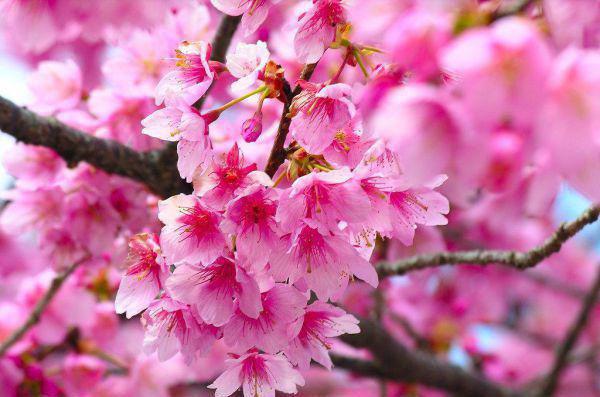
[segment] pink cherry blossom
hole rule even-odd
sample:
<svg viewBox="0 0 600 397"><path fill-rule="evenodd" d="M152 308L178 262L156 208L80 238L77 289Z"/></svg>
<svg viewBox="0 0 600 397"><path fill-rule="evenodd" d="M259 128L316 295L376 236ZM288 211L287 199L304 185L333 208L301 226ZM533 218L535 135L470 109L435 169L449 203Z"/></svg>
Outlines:
<svg viewBox="0 0 600 397"><path fill-rule="evenodd" d="M203 116L194 108L187 106L181 106L177 107L166 107L156 111L144 119L141 123L144 128L141 133L167 141L178 141L182 139L190 141L196 141L205 139L204 136L208 134L208 125L210 120Z"/></svg>
<svg viewBox="0 0 600 397"><path fill-rule="evenodd" d="M524 128L530 127L538 113L544 96L544 82L548 75L551 58L548 47L532 22L514 17L499 21L489 29L477 29L467 32L444 50L441 55L442 66L449 75L456 80L454 89L472 115L476 128L484 128L494 127L507 120L514 126Z"/></svg>
<svg viewBox="0 0 600 397"><path fill-rule="evenodd" d="M188 182L192 182L197 175L203 175L209 168L214 159L213 144L208 134L202 133L194 136L194 140L181 139L177 144L177 166L180 176Z"/></svg>
<svg viewBox="0 0 600 397"><path fill-rule="evenodd" d="M250 87L256 82L260 74L263 70L269 59L270 55L265 42L259 41L255 44L238 43L235 51L228 54L226 66L229 72L238 80L231 85L232 90L237 91L241 91Z"/></svg>
<svg viewBox="0 0 600 397"><path fill-rule="evenodd" d="M222 227L224 231L236 236L236 252L256 269L265 265L268 260L268 254L273 248L278 238L278 226L275 220L275 215L277 207L276 194L273 190L260 185L254 185L249 187L235 199L229 203L226 210ZM259 250L255 248L260 245L263 249Z"/></svg>
<svg viewBox="0 0 600 397"><path fill-rule="evenodd" d="M273 288L261 294L262 310L256 318L248 316L238 309L223 329L225 343L237 352L243 352L251 348L255 347L269 353L275 353L281 350L289 341L288 329L292 322L302 315L307 300L306 296L292 286L277 283Z"/></svg>
<svg viewBox="0 0 600 397"><path fill-rule="evenodd" d="M353 177L352 173L346 168L327 172L313 172L296 180L289 189L282 193L278 207L276 217L283 230L290 231L303 224L303 219L310 219L318 223L321 228L333 231L338 230L338 223L342 221L349 223L359 223L367 219L370 208L370 204L368 198Z"/></svg>
<svg viewBox="0 0 600 397"><path fill-rule="evenodd" d="M328 47L335 39L337 25L345 22L345 18L346 13L341 0L313 0L313 5L308 11L300 16L298 29L294 39L294 48L299 61L303 63L313 63L318 61Z"/></svg>
<svg viewBox="0 0 600 397"><path fill-rule="evenodd" d="M66 358L64 362L63 374L64 378L64 387L67 392L74 395L84 395L95 388L101 381L105 373L107 365L99 359L88 355L81 355L69 354Z"/></svg>
<svg viewBox="0 0 600 397"><path fill-rule="evenodd" d="M233 198L235 194L254 183L270 184L270 178L262 172L258 171L256 164L246 164L237 144L234 144L230 151L220 159L215 159L210 169L199 175L193 180L195 192L202 197L205 202L216 208L222 208Z"/></svg>
<svg viewBox="0 0 600 397"><path fill-rule="evenodd" d="M183 42L176 51L176 61L175 65L176 69L165 75L158 84L156 88L156 104L160 106L164 101L166 105L175 105L179 103L190 105L203 96L210 86L214 78L214 69L209 63L210 56L212 49L211 45L202 41L197 42Z"/></svg>
<svg viewBox="0 0 600 397"><path fill-rule="evenodd" d="M304 316L297 321L297 325L300 329L296 336L285 350L286 357L294 364L304 371L308 370L311 359L313 359L328 369L331 369L332 365L328 352L331 348L328 338L336 337L343 334L354 334L360 332L358 325L358 321L354 316L347 314L341 309L325 303L317 301L307 307Z"/></svg>
<svg viewBox="0 0 600 397"><path fill-rule="evenodd" d="M228 361L228 369L208 387L215 389L215 397L226 397L231 395L241 386L245 397L266 397L273 396L276 390L286 393L291 393L295 394L297 391L297 385L304 386L304 380L299 372L293 368L289 362L283 357L279 355L260 354L255 352L252 352L235 359Z"/></svg>
<svg viewBox="0 0 600 397"><path fill-rule="evenodd" d="M257 318L262 308L258 284L231 260L221 256L213 263L207 266L200 266L184 264L178 266L173 273L167 280L167 286L171 295L175 298L192 306L204 322L217 326L221 326L227 323L237 307L246 315L252 318Z"/></svg>
<svg viewBox="0 0 600 397"><path fill-rule="evenodd" d="M197 198L189 195L181 194L160 202L158 217L164 224L160 236L161 247L168 262L173 263L184 261L191 263L200 262L210 264L221 255L225 248L225 241L224 237L219 229L220 215L212 210Z"/></svg>
<svg viewBox="0 0 600 397"><path fill-rule="evenodd" d="M148 355L156 350L158 359L162 362L174 356L177 352L181 352L188 362L195 360L198 356L204 354L220 336L220 331L213 326L199 322L194 316L187 305L168 298L162 298L152 302L142 318L146 331L144 342L144 350Z"/></svg>
<svg viewBox="0 0 600 397"><path fill-rule="evenodd" d="M414 232L418 224L427 226L444 225L448 222L445 216L449 211L449 202L441 193L432 190L443 183L446 177L442 177L438 181L434 181L431 185L392 192L390 195L390 204L391 208L390 215L392 218L392 235L408 246L411 244L414 236Z"/></svg>
<svg viewBox="0 0 600 397"><path fill-rule="evenodd" d="M135 315L146 309L150 303L155 299L162 287L162 280L168 272L158 244L158 240L155 235L147 234L141 234L133 237L129 243L128 268L124 276L121 281L115 300L115 307L117 314L125 313L128 319Z"/></svg>
<svg viewBox="0 0 600 397"><path fill-rule="evenodd" d="M243 32L247 36L255 32L266 19L270 8L281 0L250 0L246 1L232 0L210 0L214 7L226 14L231 15L243 15L241 23Z"/></svg>
<svg viewBox="0 0 600 397"><path fill-rule="evenodd" d="M275 279L280 281L288 280L293 283L302 278L306 281L308 287L314 291L320 300L335 299L346 287L350 278L354 275L376 288L378 281L378 276L372 265L348 242L348 238L339 233L323 235L316 229L308 225L306 225L296 230L293 234L282 239L280 247L273 254L270 259L271 271Z"/></svg>
<svg viewBox="0 0 600 397"><path fill-rule="evenodd" d="M549 96L543 111L544 117L540 119L536 132L538 139L550 148L555 162L558 169L575 187L593 198L600 197L600 190L595 182L598 161L597 128L600 123L598 112L600 105L596 93L600 91L600 76L598 72L600 64L600 53L596 50L587 50L567 49L560 55L555 64L549 82Z"/></svg>
<svg viewBox="0 0 600 397"><path fill-rule="evenodd" d="M64 62L52 61L45 61L40 63L37 71L30 76L28 84L35 97L35 101L32 105L36 110L45 114L51 114L57 111L75 108L81 100L82 92L82 77L78 66L72 59Z"/></svg>
<svg viewBox="0 0 600 397"><path fill-rule="evenodd" d="M351 88L347 85L339 83L335 84L317 84L299 81L300 85L303 89L302 93L295 97L291 107L291 112L294 116L290 129L295 139L309 152L318 154L331 144L337 131L347 126L355 113L355 108L350 99Z"/></svg>

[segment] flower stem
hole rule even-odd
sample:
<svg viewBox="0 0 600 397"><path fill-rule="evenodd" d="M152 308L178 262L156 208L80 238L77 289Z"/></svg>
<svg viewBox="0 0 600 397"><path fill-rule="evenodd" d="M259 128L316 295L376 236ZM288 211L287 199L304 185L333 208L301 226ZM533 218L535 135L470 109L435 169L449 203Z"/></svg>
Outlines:
<svg viewBox="0 0 600 397"><path fill-rule="evenodd" d="M352 52L359 66L365 77L366 78L370 77L369 76L369 75L363 61L361 56L359 52L356 48L352 48Z"/></svg>
<svg viewBox="0 0 600 397"><path fill-rule="evenodd" d="M264 92L268 87L263 85L255 90L252 91L244 95L229 102L218 108L213 110L212 112L216 112L220 113L237 104L254 95Z"/></svg>
<svg viewBox="0 0 600 397"><path fill-rule="evenodd" d="M273 188L277 187L279 184L283 179L286 174L286 172L285 170L281 172L281 173L274 182L273 186L271 187Z"/></svg>

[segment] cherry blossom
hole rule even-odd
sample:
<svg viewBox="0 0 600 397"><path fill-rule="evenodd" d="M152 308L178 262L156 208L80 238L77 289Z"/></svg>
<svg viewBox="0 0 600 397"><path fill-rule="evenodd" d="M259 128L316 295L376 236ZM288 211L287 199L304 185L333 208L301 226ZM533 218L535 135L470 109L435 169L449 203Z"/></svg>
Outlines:
<svg viewBox="0 0 600 397"><path fill-rule="evenodd" d="M345 22L345 11L341 0L313 0L313 5L309 10L300 16L298 23L298 29L294 38L294 47L299 61L305 63L312 63L316 62L335 39L337 26Z"/></svg>
<svg viewBox="0 0 600 397"><path fill-rule="evenodd" d="M156 104L159 105L164 102L168 105L176 104L180 102L186 104L191 105L203 95L207 91L213 80L215 72L214 67L211 67L209 60L212 49L210 44L201 41L199 42L183 42L176 51L176 55L175 70L168 73L161 79L156 88Z"/></svg>
<svg viewBox="0 0 600 397"><path fill-rule="evenodd" d="M158 217L165 225L161 231L160 240L165 257L172 263L183 261L192 262L201 261L207 264L212 262L224 252L225 246L225 239L219 228L219 224L221 216L194 196L179 194L159 203L159 210Z"/></svg>
<svg viewBox="0 0 600 397"><path fill-rule="evenodd" d="M257 81L259 75L263 70L269 59L270 54L267 48L266 43L260 40L255 44L251 44L239 43L233 52L227 55L226 67L231 74L239 80L231 85L232 90L236 91L240 91L248 88Z"/></svg>
<svg viewBox="0 0 600 397"><path fill-rule="evenodd" d="M276 389L285 393L297 393L297 385L303 386L304 380L298 371L296 371L284 357L273 355L253 353L249 353L229 362L229 368L208 387L216 389L215 395L218 397L226 397L234 393L241 386L245 396L254 396L263 397L274 395Z"/></svg>

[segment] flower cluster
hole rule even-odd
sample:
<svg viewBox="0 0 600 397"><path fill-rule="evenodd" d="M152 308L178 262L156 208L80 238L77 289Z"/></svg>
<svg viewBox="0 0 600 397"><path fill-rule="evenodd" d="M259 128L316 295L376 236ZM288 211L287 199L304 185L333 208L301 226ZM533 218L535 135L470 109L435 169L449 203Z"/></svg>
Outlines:
<svg viewBox="0 0 600 397"><path fill-rule="evenodd" d="M252 44L239 43L224 65L210 61L211 47L206 42L185 42L177 48L172 70L163 77L156 87L156 103L165 105L142 121L145 134L168 141L177 141L180 176L193 183L193 195L179 194L158 203L158 217L164 225L158 237L140 236L131 241L132 262L117 294L117 310L129 317L143 311L146 334L144 345L164 361L179 351L190 363L222 337L228 351L238 357L213 385L221 397L230 394L241 385L246 395L267 395L275 389L292 393L304 380L293 367L307 369L311 359L331 369L330 337L359 332L356 319L328 301L339 301L351 280L361 280L376 288L378 276L370 260L378 236L396 238L410 246L417 226L445 225L449 206L447 199L435 190L446 179L443 175L421 184L405 177L397 157L382 141L362 130L362 121L351 98L351 86L338 82L343 67L353 55L352 45L343 48L347 55L334 79L317 84L302 80L298 82L303 91L290 103L291 135L287 162L276 172L274 181L254 163L247 162L236 142L224 153L215 149L208 129L224 112L252 95L260 95L254 117L260 120L264 101L285 99L281 73L272 73L277 67L263 41ZM259 87L217 108L202 113L194 106L220 73L234 75L233 91ZM302 24L302 39L331 45L336 35L330 23L321 22L309 33ZM338 16L339 2L317 2L309 18L312 23ZM246 122L241 127L244 140L254 142L257 137L248 138ZM252 130L260 136L260 122Z"/></svg>

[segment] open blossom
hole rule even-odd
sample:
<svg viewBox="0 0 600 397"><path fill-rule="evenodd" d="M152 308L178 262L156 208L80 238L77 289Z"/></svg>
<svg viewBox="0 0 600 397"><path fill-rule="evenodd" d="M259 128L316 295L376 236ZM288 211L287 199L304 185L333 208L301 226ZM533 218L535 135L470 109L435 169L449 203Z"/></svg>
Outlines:
<svg viewBox="0 0 600 397"><path fill-rule="evenodd" d="M339 336L343 334L355 334L360 332L357 319L353 316L344 312L344 310L323 302L317 301L307 307L304 316L297 320L297 325L299 328L297 335L284 350L285 354L289 360L303 370L308 370L311 358L328 369L331 369L332 363L327 350L332 349L328 339Z"/></svg>
<svg viewBox="0 0 600 397"><path fill-rule="evenodd" d="M162 287L162 280L168 273L168 269L162 256L156 235L143 233L135 236L129 241L129 252L127 260L128 267L124 276L121 281L115 300L115 307L117 314L125 313L128 319L147 308L150 303L156 298Z"/></svg>
<svg viewBox="0 0 600 397"><path fill-rule="evenodd" d="M298 22L299 26L294 39L294 47L299 62L306 63L313 63L318 61L326 50L335 39L337 26L345 22L346 17L346 13L341 0L313 0L313 5L307 12L301 15Z"/></svg>
<svg viewBox="0 0 600 397"><path fill-rule="evenodd" d="M309 288L315 292L320 300L335 299L344 291L350 279L353 275L365 281L374 287L378 286L378 277L374 268L349 242L347 237L339 233L323 235L316 229L308 225L305 225L288 236L282 238L280 247L271 256L270 261L271 271L275 280L282 281L288 280L293 283L303 278L306 282Z"/></svg>
<svg viewBox="0 0 600 397"><path fill-rule="evenodd" d="M159 360L164 361L174 356L177 352L181 352L188 362L192 362L196 358L206 352L220 336L220 332L218 328L199 322L194 316L188 306L169 298L164 297L154 301L144 313L142 319L146 332L143 344L145 352L149 354L156 351Z"/></svg>
<svg viewBox="0 0 600 397"><path fill-rule="evenodd" d="M275 395L275 389L285 393L297 394L297 385L304 386L304 380L299 372L293 368L291 364L281 355L260 354L255 351L232 360L228 360L228 369L208 387L215 389L215 397L226 397L231 395L241 386L245 397L271 397Z"/></svg>
<svg viewBox="0 0 600 397"><path fill-rule="evenodd" d="M549 83L549 96L543 111L544 117L539 120L536 133L539 140L551 150L556 167L567 179L569 183L596 201L600 196L600 189L596 182L599 163L598 129L600 125L600 102L597 97L600 92L600 52L596 50L584 50L571 48L562 52L554 65Z"/></svg>
<svg viewBox="0 0 600 397"><path fill-rule="evenodd" d="M473 121L476 128L484 130L508 123L512 126L520 128L529 128L539 113L545 94L545 82L548 76L551 59L549 49L533 22L515 17L499 20L489 29L475 29L467 32L445 48L440 54L442 67L454 80L453 91L462 102Z"/></svg>
<svg viewBox="0 0 600 397"><path fill-rule="evenodd" d="M32 106L38 111L45 114L51 114L57 111L73 109L81 101L82 93L82 76L78 66L72 59L64 62L54 61L45 61L40 63L36 72L29 77L28 86L35 96L35 100Z"/></svg>
<svg viewBox="0 0 600 397"><path fill-rule="evenodd" d="M221 209L233 198L236 193L255 183L260 183L264 185L271 185L271 180L263 171L257 171L257 167L254 163L247 165L236 143L227 154L220 159L214 159L212 166L203 173L195 177L193 181L196 194L203 196L203 201L216 208Z"/></svg>
<svg viewBox="0 0 600 397"><path fill-rule="evenodd" d="M351 87L343 83L329 84L316 84L300 80L298 84L304 89L294 100L291 106L291 113L294 117L290 129L295 139L310 153L319 154L332 143L338 130L342 129L349 124L356 111L354 106L350 99Z"/></svg>
<svg viewBox="0 0 600 397"><path fill-rule="evenodd" d="M370 202L372 212L367 222L362 225L376 230L383 235L397 238L406 245L411 245L415 230L418 224L430 226L447 224L447 220L444 215L449 212L449 203L447 198L435 190L448 178L444 175L440 175L423 184L416 185L404 176L397 155L389 150L382 141L378 141L366 152L361 163L355 170L356 178Z"/></svg>
<svg viewBox="0 0 600 397"><path fill-rule="evenodd" d="M158 217L164 224L160 236L161 245L165 256L170 264L182 261L190 263L202 262L209 265L222 254L225 248L225 240L219 228L221 216L205 205L196 197L188 195L180 194L159 203L159 210Z"/></svg>
<svg viewBox="0 0 600 397"><path fill-rule="evenodd" d="M217 9L226 14L235 16L244 14L243 15L241 23L243 32L247 36L255 32L266 19L270 8L281 0L249 0L245 1L235 0L211 0L211 2Z"/></svg>
<svg viewBox="0 0 600 397"><path fill-rule="evenodd" d="M364 154L373 143L373 139L359 127L350 124L345 127L337 130L331 143L322 153L329 163L341 168L346 167L354 168L359 164Z"/></svg>
<svg viewBox="0 0 600 397"><path fill-rule="evenodd" d="M346 168L325 172L313 172L299 178L292 184L291 188L284 191L281 195L276 217L283 230L291 231L303 225L303 219L309 219L322 229L334 231L338 230L338 223L342 221L349 223L359 223L366 220L369 215L370 205L368 198L359 185L353 178L352 172Z"/></svg>
<svg viewBox="0 0 600 397"><path fill-rule="evenodd" d="M277 284L268 291L261 294L262 309L257 318L248 316L238 309L223 329L225 343L236 351L243 352L251 348L255 347L269 353L276 353L286 346L290 339L289 328L292 323L303 314L307 299L304 295L293 286L282 284Z"/></svg>
<svg viewBox="0 0 600 397"><path fill-rule="evenodd" d="M178 157L177 162L177 166L180 176L188 182L192 182L194 178L205 173L214 159L213 144L208 134L201 133L194 136L194 140L181 139L177 144L177 151Z"/></svg>
<svg viewBox="0 0 600 397"><path fill-rule="evenodd" d="M476 136L468 136L458 116L459 112L451 106L451 102L447 95L431 85L416 83L391 89L384 95L375 111L369 118L367 125L377 136L385 141L387 148L396 153L404 173L414 180L421 181L427 180L443 172L447 172L452 169L453 161L464 156L459 150L465 147L468 142L473 142L477 150L481 151L481 145L475 145L482 140L483 133ZM455 145L447 145L449 141L460 143ZM398 117L392 117L388 115L393 112Z"/></svg>
<svg viewBox="0 0 600 397"><path fill-rule="evenodd" d="M158 110L146 117L141 123L143 127L142 133L156 138L168 141L177 141L184 139L191 141L199 141L205 139L204 135L208 135L208 124L212 121L207 116L201 115L195 108L185 105L178 106L169 106Z"/></svg>
<svg viewBox="0 0 600 397"><path fill-rule="evenodd" d="M106 373L106 364L98 358L89 355L81 354L70 354L65 358L63 370L64 386L68 393L74 395L84 395L91 390L101 382Z"/></svg>
<svg viewBox="0 0 600 397"><path fill-rule="evenodd" d="M166 282L170 295L182 302L190 304L204 322L217 326L221 326L227 323L237 307L246 315L252 318L257 318L262 308L258 283L231 260L221 256L213 263L207 266L203 266L184 264L178 266Z"/></svg>
<svg viewBox="0 0 600 397"><path fill-rule="evenodd" d="M238 43L234 51L227 55L226 67L231 74L238 79L230 87L235 91L240 91L248 88L257 81L259 75L265 67L269 59L270 54L265 42L259 41L255 44Z"/></svg>
<svg viewBox="0 0 600 397"><path fill-rule="evenodd" d="M254 185L249 187L238 197L230 202L227 207L222 225L223 230L236 236L236 249L238 254L255 269L259 269L267 263L268 255L275 245L278 238L278 227L275 217L277 206L276 198L277 194L272 190L260 185ZM259 245L261 249L257 249Z"/></svg>
<svg viewBox="0 0 600 397"><path fill-rule="evenodd" d="M391 192L389 197L391 210L390 212L392 227L392 235L397 238L406 245L411 245L417 225L433 226L440 225L444 225L448 223L447 218L443 215L449 213L449 204L448 199L434 189L441 185L446 180L446 176L442 176L430 184L419 187L415 187L399 188L397 191Z"/></svg>
<svg viewBox="0 0 600 397"><path fill-rule="evenodd" d="M212 83L216 72L209 62L212 48L210 44L202 41L197 42L183 42L176 51L176 61L175 65L176 69L166 74L157 85L155 97L157 106L164 102L168 105L173 105L179 103L191 105L205 94Z"/></svg>

